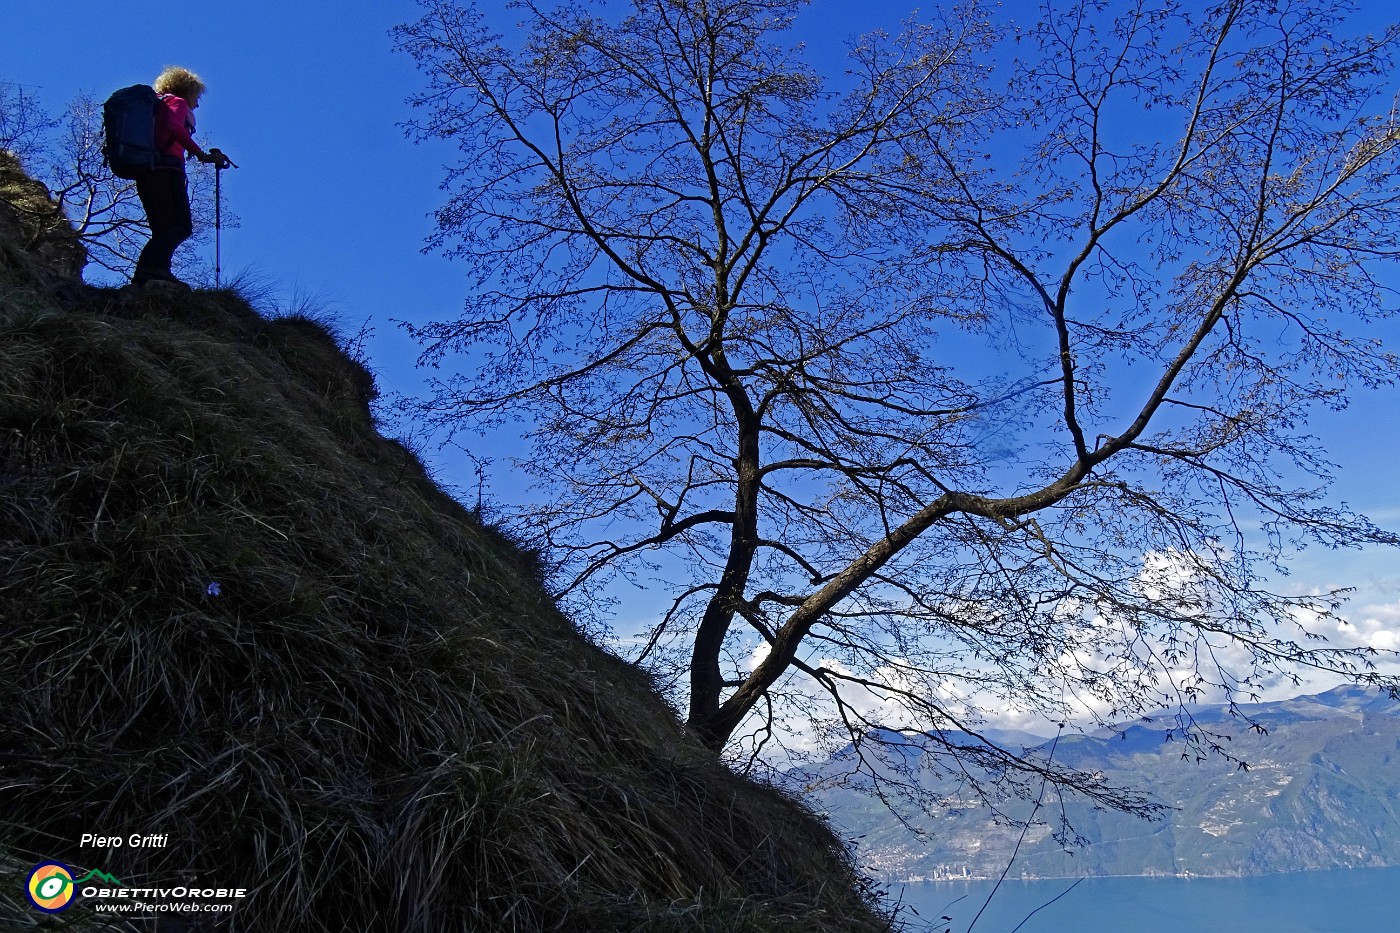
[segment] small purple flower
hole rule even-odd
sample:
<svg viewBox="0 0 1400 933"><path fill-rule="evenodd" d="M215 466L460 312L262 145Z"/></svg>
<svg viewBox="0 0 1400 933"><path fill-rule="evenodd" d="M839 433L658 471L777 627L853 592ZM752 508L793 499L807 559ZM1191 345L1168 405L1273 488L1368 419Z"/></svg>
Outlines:
<svg viewBox="0 0 1400 933"><path fill-rule="evenodd" d="M206 595L213 597L218 597L221 593L221 586L219 582L213 581L208 584L206 588Z"/></svg>

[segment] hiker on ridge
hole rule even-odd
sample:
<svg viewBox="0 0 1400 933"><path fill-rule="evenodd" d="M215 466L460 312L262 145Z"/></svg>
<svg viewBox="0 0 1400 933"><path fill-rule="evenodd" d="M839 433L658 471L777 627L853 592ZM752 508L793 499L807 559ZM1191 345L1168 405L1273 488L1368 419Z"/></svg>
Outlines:
<svg viewBox="0 0 1400 933"><path fill-rule="evenodd" d="M171 66L164 69L152 85L161 96L160 105L156 108L155 139L160 161L154 168L141 171L135 179L138 194L151 228L151 237L139 256L133 279L134 285L141 286L154 281L188 287L172 274L171 264L174 251L194 232L184 162L189 156L222 168L231 163L219 150L205 151L193 139L195 125L194 112L206 87L197 75L181 67Z"/></svg>

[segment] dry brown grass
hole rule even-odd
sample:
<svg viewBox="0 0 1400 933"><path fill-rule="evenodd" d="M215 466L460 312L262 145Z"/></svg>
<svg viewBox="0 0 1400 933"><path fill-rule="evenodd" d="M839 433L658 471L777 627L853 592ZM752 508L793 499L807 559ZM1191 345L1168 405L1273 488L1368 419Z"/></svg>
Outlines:
<svg viewBox="0 0 1400 933"><path fill-rule="evenodd" d="M406 448L377 434L368 411L374 380L311 318L264 320L231 291L123 299L118 292L71 285L56 292L10 245L0 244L0 770L0 922L19 928L38 923L15 882L40 858L107 870L131 884L197 877L256 889L229 928L285 931L885 930L837 840L796 801L733 775L689 739L642 674L584 640L541 592L532 560L441 493ZM80 833L168 833L167 849L79 850ZM78 906L63 917L84 925L93 919Z"/></svg>

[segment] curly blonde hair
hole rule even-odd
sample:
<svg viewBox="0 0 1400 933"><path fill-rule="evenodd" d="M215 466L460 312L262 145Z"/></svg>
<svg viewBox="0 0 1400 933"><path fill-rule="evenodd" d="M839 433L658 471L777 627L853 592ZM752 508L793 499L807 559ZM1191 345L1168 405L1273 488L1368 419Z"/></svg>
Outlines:
<svg viewBox="0 0 1400 933"><path fill-rule="evenodd" d="M155 80L153 84L154 89L159 93L175 95L193 103L205 92L205 86L199 76L185 68L176 66L167 66Z"/></svg>

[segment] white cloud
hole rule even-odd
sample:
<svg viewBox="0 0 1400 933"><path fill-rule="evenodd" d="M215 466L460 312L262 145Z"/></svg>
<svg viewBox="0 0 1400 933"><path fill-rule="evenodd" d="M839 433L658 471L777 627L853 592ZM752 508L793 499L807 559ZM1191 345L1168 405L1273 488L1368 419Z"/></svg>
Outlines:
<svg viewBox="0 0 1400 933"><path fill-rule="evenodd" d="M1043 712L1047 704L980 689L975 668L967 678L948 677L924 687L895 657L888 665L860 672L878 686L841 685L841 697L856 713L893 728L926 728L940 724L915 722L893 693L880 690L929 690L954 718L979 728L1012 729L1053 736L1061 718L1072 727L1088 728L1109 718L1114 708L1112 688L1131 676L1155 682L1168 706L1176 699L1207 703L1224 701L1225 690L1207 685L1194 695L1185 690L1195 682L1198 662L1209 680L1218 679L1217 664L1228 676L1242 676L1252 670L1250 648L1219 634L1202 634L1194 656L1188 652L1181 663L1163 669L1160 643L1105 607L1096 612L1088 602L1070 608L1067 601L1057 606L1057 620L1067 624L1080 623L1079 642L1069 644L1055 661L1069 670L1103 674L1105 691L1066 688L1058 698L1060 712ZM1304 647L1322 647L1322 643L1305 640L1305 634L1320 635L1334 648L1370 648L1384 653L1372 659L1382 673L1400 675L1400 636L1400 586L1393 580L1372 579L1335 617L1301 607L1293 612L1298 628L1265 634L1299 641ZM1169 603L1179 616L1208 611L1212 594L1199 575L1196 555L1182 551L1162 551L1145 554L1136 582L1142 596ZM777 728L791 747L817 752L821 742L813 732L812 717L837 721L834 701L809 683L800 704L779 708ZM1272 701L1330 689L1345 681L1341 675L1298 668L1292 674L1257 675L1248 695L1237 695L1236 699ZM834 658L808 658L808 663L846 674L853 673ZM768 645L758 644L746 660L750 672L768 655ZM805 678L795 677L784 684L788 690L799 688ZM1320 597L1336 588L1319 586L1312 593Z"/></svg>
<svg viewBox="0 0 1400 933"><path fill-rule="evenodd" d="M1344 609L1343 615L1350 624L1336 627L1334 639L1340 643L1349 637L1355 645L1369 647L1384 651L1400 650L1400 601L1368 605ZM1396 665L1395 659L1386 659L1386 663Z"/></svg>

